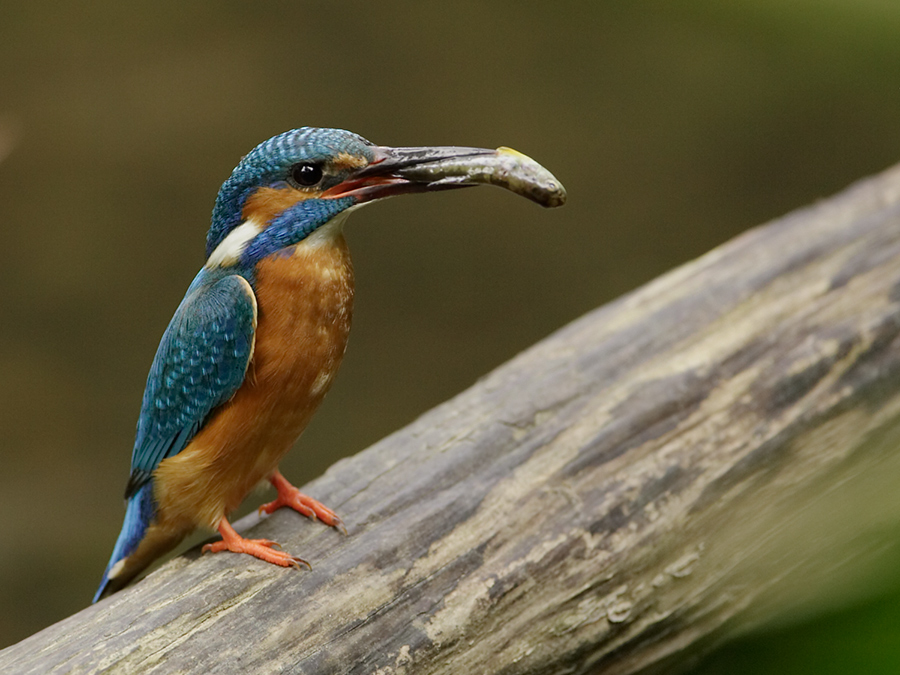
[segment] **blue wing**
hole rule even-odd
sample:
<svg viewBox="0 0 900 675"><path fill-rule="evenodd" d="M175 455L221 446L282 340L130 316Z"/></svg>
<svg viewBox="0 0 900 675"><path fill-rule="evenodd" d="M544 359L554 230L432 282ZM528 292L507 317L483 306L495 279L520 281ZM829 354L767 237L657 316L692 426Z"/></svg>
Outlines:
<svg viewBox="0 0 900 675"><path fill-rule="evenodd" d="M156 505L153 498L152 474L161 461L180 452L203 426L211 411L231 398L243 382L253 352L257 313L255 297L249 282L242 277L220 270L208 270L204 268L193 281L163 336L151 368L144 394L132 458L132 474L126 491L127 507L125 521L93 602L120 588L143 569L158 553L150 553L151 557L128 562L142 540L155 515Z"/></svg>
<svg viewBox="0 0 900 675"><path fill-rule="evenodd" d="M204 268L194 280L163 336L149 374L143 400L132 458L132 471L126 492L126 500L151 480L153 472L160 462L183 450L204 424L211 411L231 398L242 383L253 351L257 313L255 296L249 283L243 277Z"/></svg>

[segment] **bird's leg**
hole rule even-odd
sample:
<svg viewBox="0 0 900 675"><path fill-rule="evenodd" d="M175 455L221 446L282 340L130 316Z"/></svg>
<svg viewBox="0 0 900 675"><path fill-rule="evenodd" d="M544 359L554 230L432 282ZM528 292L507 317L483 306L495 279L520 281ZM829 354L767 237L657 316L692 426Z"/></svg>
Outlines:
<svg viewBox="0 0 900 675"><path fill-rule="evenodd" d="M302 493L288 481L277 469L269 478L270 482L276 489L278 494L275 500L263 505L259 509L260 513L264 512L270 514L282 506L287 506L307 517L320 520L327 525L334 527L346 534L347 532L340 517L330 509L314 499Z"/></svg>
<svg viewBox="0 0 900 675"><path fill-rule="evenodd" d="M222 537L222 541L210 543L203 546L202 552L214 552L229 551L237 553L245 553L262 560L284 567L293 566L299 568L302 564L311 569L311 565L306 561L280 550L273 550L273 547L281 547L276 542L265 539L246 539L237 533L224 516L217 528Z"/></svg>

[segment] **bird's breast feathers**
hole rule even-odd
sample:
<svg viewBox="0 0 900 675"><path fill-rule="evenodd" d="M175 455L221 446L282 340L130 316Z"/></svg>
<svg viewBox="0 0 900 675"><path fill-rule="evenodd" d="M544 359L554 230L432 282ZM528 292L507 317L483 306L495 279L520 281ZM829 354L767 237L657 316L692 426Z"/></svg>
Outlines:
<svg viewBox="0 0 900 675"><path fill-rule="evenodd" d="M220 517L237 507L255 485L271 473L305 427L327 392L342 360L350 329L354 289L352 263L340 229L325 227L317 235L257 263L255 287L258 315L254 354L243 383L232 399L218 409L185 450L161 463L156 473L158 501L166 503L168 515L176 519L191 519L213 528Z"/></svg>

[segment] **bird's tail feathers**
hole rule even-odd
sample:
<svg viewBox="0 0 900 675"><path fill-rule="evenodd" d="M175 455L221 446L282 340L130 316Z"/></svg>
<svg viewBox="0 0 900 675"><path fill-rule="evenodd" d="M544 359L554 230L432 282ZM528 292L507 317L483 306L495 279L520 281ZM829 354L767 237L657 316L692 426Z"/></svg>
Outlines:
<svg viewBox="0 0 900 675"><path fill-rule="evenodd" d="M103 575L101 583L93 599L94 603L121 588L142 570L145 564L136 570L134 564L128 565L128 559L136 550L143 539L155 515L155 506L152 494L153 484L151 480L135 492L128 500L124 522L109 562Z"/></svg>

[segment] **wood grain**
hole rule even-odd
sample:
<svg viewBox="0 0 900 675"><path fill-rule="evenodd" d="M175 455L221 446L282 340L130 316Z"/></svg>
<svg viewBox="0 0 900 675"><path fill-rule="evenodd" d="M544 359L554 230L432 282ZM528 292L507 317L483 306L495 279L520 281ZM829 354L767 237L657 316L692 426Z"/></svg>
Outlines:
<svg viewBox="0 0 900 675"><path fill-rule="evenodd" d="M409 673L634 673L681 664L688 647L707 644L744 620L770 617L811 598L838 596L840 583L867 578L900 522L898 442L900 438L900 168L894 168L837 196L750 232L571 324L482 379L476 385L353 458L341 461L306 489L342 514L350 532L349 538L288 512L240 524L313 562L313 572L287 571L234 555L199 556L196 551L172 561L140 583L0 652L0 672L21 673Z"/></svg>

